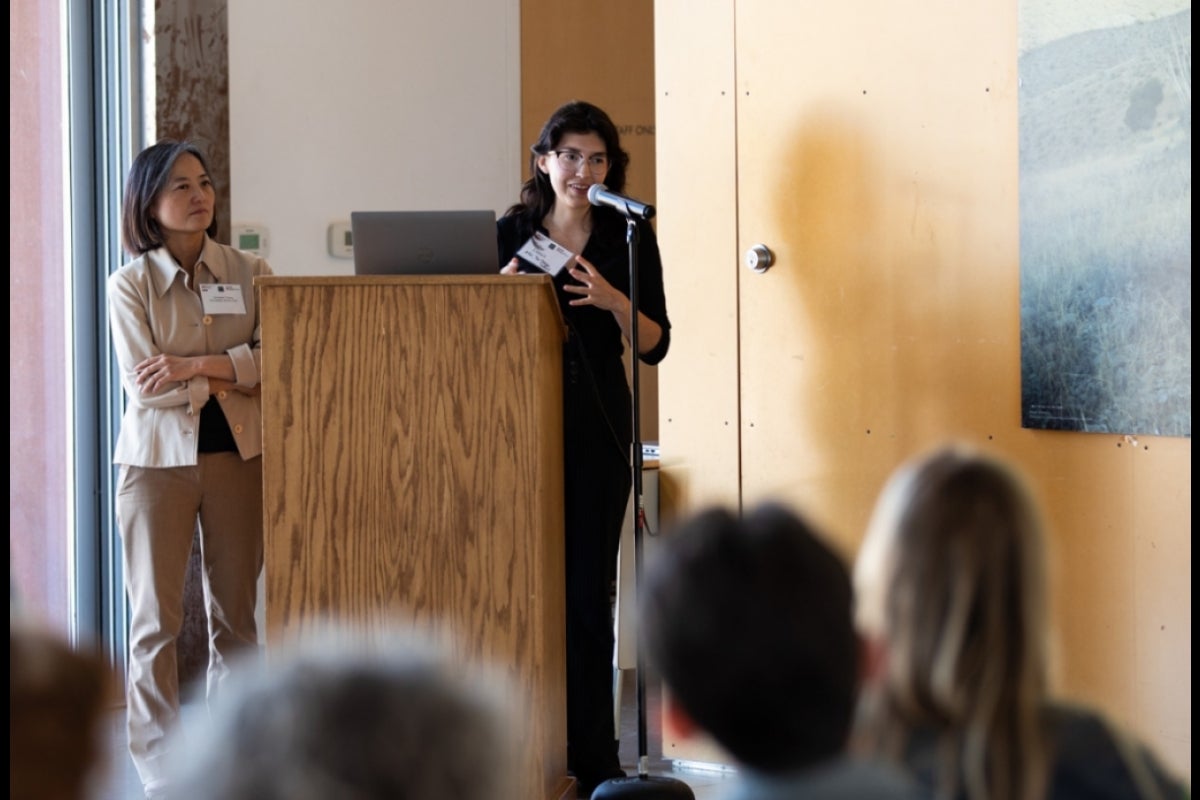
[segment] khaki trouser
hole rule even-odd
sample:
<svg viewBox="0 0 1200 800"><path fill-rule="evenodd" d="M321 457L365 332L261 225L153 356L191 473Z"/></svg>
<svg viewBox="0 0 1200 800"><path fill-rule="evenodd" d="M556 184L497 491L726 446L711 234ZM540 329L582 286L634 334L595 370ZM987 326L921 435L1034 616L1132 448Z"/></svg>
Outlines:
<svg viewBox="0 0 1200 800"><path fill-rule="evenodd" d="M198 519L204 596L209 635L206 697L211 705L237 651L257 644L255 612L258 579L263 563L261 456L244 462L236 452L200 453L197 467L153 468L122 466L114 505L124 547L125 585L131 609L127 687L127 720L130 754L148 793L160 787L166 779L167 740L178 722L180 699L176 643L183 621L183 597L186 572Z"/></svg>

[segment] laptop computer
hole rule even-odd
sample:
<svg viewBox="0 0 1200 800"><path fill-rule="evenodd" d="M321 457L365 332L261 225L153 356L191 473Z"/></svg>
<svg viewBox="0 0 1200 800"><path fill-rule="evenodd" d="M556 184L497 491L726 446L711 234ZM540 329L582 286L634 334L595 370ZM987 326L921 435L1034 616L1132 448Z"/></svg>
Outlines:
<svg viewBox="0 0 1200 800"><path fill-rule="evenodd" d="M495 274L499 273L496 216L494 210L455 210L451 211L357 211L351 213L351 232L355 275L436 275Z"/></svg>

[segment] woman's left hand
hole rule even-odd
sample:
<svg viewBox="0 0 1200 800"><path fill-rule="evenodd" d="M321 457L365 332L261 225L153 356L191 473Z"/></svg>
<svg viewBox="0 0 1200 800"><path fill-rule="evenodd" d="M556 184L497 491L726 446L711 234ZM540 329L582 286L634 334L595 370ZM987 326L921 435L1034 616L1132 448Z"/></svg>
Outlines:
<svg viewBox="0 0 1200 800"><path fill-rule="evenodd" d="M575 261L568 271L577 284L564 284L564 291L580 296L569 301L570 306L578 306L590 305L612 312L620 312L627 305L627 297L610 284L590 262L580 256L576 256Z"/></svg>

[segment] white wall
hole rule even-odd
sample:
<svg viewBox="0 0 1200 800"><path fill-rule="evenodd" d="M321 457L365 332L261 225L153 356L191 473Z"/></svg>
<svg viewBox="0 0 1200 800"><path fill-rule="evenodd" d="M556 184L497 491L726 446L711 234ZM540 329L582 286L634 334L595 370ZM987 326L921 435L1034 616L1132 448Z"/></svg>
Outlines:
<svg viewBox="0 0 1200 800"><path fill-rule="evenodd" d="M228 5L231 205L232 223L262 225L269 234L268 260L276 274L315 275L352 274L352 261L329 256L327 234L330 222L347 221L353 210L493 208L499 214L515 200L526 168L526 143L520 142L520 0L231 0Z"/></svg>

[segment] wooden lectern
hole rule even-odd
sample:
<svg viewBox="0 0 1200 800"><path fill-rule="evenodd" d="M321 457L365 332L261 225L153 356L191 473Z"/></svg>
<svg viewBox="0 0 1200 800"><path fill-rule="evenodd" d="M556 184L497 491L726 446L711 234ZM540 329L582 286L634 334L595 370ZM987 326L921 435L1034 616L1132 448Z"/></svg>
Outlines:
<svg viewBox="0 0 1200 800"><path fill-rule="evenodd" d="M500 670L524 696L526 730L513 732L527 743L522 768L523 798L573 798L574 782L566 773L566 728L561 356L565 330L549 276L310 277L266 276L256 279L261 305L266 647L329 623L383 630L408 627L447 641L456 659Z"/></svg>

